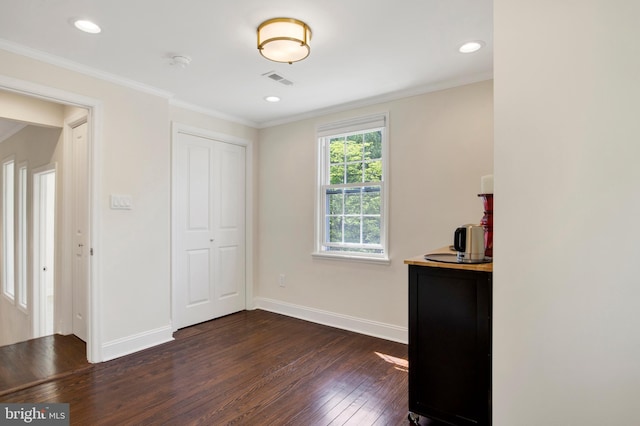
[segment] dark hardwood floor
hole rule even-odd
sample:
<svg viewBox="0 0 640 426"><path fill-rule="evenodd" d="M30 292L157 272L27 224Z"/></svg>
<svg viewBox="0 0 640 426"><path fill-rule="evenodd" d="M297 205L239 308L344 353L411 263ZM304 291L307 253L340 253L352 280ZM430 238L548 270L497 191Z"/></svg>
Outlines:
<svg viewBox="0 0 640 426"><path fill-rule="evenodd" d="M87 361L85 342L72 335L68 336L52 335L6 346L0 347L0 396L9 393L50 380L66 376L90 367Z"/></svg>
<svg viewBox="0 0 640 426"><path fill-rule="evenodd" d="M258 310L242 312L180 330L175 335L175 341L115 360L87 366L57 378L0 396L0 402L65 402L70 404L71 425L391 425L407 425L408 398L407 349L405 345L303 321L263 311Z"/></svg>

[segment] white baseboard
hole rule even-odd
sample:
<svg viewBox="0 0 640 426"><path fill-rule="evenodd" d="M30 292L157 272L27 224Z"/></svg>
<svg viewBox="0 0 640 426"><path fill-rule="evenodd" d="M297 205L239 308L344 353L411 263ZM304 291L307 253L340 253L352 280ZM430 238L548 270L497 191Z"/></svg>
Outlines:
<svg viewBox="0 0 640 426"><path fill-rule="evenodd" d="M407 328L350 316L303 306L266 298L254 298L254 303L256 308L304 320L346 330L401 343L408 344L408 330Z"/></svg>
<svg viewBox="0 0 640 426"><path fill-rule="evenodd" d="M171 325L166 326L111 341L103 344L102 349L102 361L107 361L127 355L158 345L174 340Z"/></svg>

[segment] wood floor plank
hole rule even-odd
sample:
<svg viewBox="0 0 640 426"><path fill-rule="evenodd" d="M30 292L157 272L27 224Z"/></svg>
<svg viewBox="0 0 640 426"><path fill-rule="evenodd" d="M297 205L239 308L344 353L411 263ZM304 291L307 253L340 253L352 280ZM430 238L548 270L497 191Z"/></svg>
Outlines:
<svg viewBox="0 0 640 426"><path fill-rule="evenodd" d="M6 346L0 347L0 395L8 393L72 373L90 367L86 355L86 344L75 336L52 335Z"/></svg>
<svg viewBox="0 0 640 426"><path fill-rule="evenodd" d="M69 402L72 425L253 425L257 424L272 425L392 425L407 424L407 371L390 360L396 359L406 363L408 349L405 345L316 324L263 311L258 310L242 312L175 332L175 341L115 360L95 365L64 377L1 396L0 402Z"/></svg>

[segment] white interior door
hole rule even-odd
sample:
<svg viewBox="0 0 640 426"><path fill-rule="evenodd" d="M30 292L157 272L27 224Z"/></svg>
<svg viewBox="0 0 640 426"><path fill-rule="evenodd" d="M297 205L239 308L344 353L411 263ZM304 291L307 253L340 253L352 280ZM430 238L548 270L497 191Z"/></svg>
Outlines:
<svg viewBox="0 0 640 426"><path fill-rule="evenodd" d="M174 327L177 329L212 319L245 309L245 147L179 132L174 144L173 211L174 240L173 259L174 276L173 289L174 311L173 315Z"/></svg>
<svg viewBox="0 0 640 426"><path fill-rule="evenodd" d="M34 271L34 307L33 311L34 319L34 338L54 334L55 298L55 228L56 176L55 168L53 167L34 172Z"/></svg>
<svg viewBox="0 0 640 426"><path fill-rule="evenodd" d="M73 128L71 139L72 164L71 168L72 172L73 208L72 212L73 234L73 246L72 291L72 333L85 342L87 338L88 270L89 255L88 240L88 207L87 142L88 123L85 123Z"/></svg>

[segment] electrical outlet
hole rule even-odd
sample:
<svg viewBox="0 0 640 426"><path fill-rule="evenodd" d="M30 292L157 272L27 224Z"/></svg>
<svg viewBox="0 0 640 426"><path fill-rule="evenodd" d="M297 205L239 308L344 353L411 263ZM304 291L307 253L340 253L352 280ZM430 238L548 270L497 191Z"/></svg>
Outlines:
<svg viewBox="0 0 640 426"><path fill-rule="evenodd" d="M278 282L280 287L285 287L285 278L286 278L284 273L282 273L279 275Z"/></svg>

